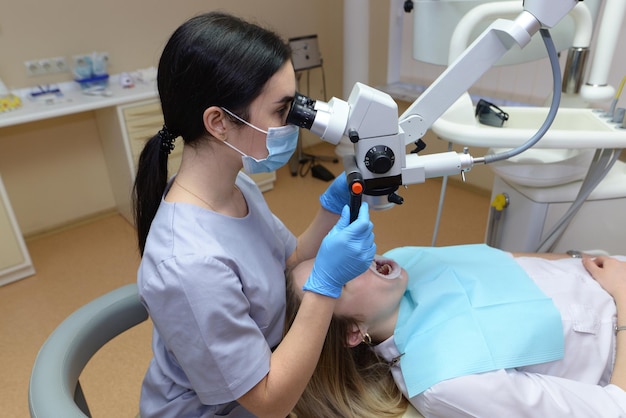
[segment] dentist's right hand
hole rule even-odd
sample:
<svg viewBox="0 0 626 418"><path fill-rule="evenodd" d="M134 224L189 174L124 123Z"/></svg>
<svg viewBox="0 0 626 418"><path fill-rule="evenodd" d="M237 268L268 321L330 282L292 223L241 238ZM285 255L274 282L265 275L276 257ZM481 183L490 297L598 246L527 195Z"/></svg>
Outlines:
<svg viewBox="0 0 626 418"><path fill-rule="evenodd" d="M346 283L364 272L369 268L376 253L376 246L374 242L373 225L369 218L368 204L363 202L359 210L359 214L356 220L350 224L350 210L348 206L344 206L339 220L336 224L322 241L311 273L302 289L334 298L338 298L341 294L342 288Z"/></svg>

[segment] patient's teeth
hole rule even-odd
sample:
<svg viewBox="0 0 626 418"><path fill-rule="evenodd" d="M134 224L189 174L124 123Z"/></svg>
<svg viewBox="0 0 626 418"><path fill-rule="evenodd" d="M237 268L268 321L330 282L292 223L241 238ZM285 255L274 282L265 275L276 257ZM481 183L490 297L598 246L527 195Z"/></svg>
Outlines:
<svg viewBox="0 0 626 418"><path fill-rule="evenodd" d="M389 280L397 279L401 274L402 270L398 264L392 260L377 256L370 266L370 270L375 273L380 277Z"/></svg>
<svg viewBox="0 0 626 418"><path fill-rule="evenodd" d="M389 264L385 263L377 263L377 270L380 274L387 275L392 271L392 267Z"/></svg>

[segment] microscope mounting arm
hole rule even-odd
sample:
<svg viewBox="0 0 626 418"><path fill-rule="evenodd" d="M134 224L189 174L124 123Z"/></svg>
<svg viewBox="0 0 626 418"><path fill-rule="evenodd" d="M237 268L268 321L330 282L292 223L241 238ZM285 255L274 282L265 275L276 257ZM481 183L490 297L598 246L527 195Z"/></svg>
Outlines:
<svg viewBox="0 0 626 418"><path fill-rule="evenodd" d="M484 158L475 159L468 154L450 152L419 156L413 152L406 156L406 146L421 139L436 120L514 45L526 46L534 34L542 28L555 26L580 0L524 0L524 9L515 20L498 19L487 28L434 82L399 118L395 101L387 94L361 83L356 83L347 102L333 97L328 103L313 100L297 93L287 119L288 122L310 130L331 144L336 144L346 135L354 144L354 154L345 157L346 172L364 186L363 192L372 209L384 209L403 202L395 193L399 186L424 182L426 178L462 173L478 162L485 163Z"/></svg>
<svg viewBox="0 0 626 418"><path fill-rule="evenodd" d="M542 27L552 27L570 12L577 4L579 0L524 0L524 9L515 20L498 19L485 30L399 118L400 124L406 135L407 144L423 137L426 132L439 117L472 85L485 73L512 47L516 44L523 48L530 42L532 36Z"/></svg>

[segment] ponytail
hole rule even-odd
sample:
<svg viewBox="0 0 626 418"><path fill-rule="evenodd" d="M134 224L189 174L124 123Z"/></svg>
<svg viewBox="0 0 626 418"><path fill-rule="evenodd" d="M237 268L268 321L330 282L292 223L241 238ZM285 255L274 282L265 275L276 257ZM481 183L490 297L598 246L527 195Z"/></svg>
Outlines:
<svg viewBox="0 0 626 418"><path fill-rule="evenodd" d="M149 139L141 153L139 158L136 177L133 189L133 204L135 224L137 229L138 243L140 254L143 255L148 232L159 206L165 190L168 178L167 166L169 153L173 150L176 136L170 133L165 125L158 134Z"/></svg>

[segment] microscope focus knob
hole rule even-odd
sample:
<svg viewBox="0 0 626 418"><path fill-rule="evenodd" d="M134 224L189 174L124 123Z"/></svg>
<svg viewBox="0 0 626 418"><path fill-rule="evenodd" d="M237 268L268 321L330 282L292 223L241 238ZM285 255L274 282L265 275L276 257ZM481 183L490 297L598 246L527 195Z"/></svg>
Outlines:
<svg viewBox="0 0 626 418"><path fill-rule="evenodd" d="M388 172L393 166L395 162L395 154L389 147L382 145L378 145L369 149L366 154L364 159L364 163L367 169L373 173L378 174L383 174Z"/></svg>

